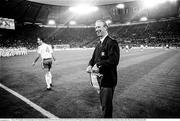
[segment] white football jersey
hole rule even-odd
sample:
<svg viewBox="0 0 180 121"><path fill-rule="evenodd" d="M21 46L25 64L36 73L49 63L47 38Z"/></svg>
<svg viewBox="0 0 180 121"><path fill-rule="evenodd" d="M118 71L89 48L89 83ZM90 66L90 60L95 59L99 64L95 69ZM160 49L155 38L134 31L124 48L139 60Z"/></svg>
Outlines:
<svg viewBox="0 0 180 121"><path fill-rule="evenodd" d="M38 52L41 56L42 59L48 58L52 58L52 55L53 51L51 46L47 44L44 43L38 47Z"/></svg>

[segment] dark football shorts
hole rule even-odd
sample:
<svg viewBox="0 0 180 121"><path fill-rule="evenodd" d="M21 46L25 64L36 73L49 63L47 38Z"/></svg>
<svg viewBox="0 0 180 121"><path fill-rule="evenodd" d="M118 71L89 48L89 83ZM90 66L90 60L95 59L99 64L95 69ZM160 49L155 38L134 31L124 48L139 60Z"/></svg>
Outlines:
<svg viewBox="0 0 180 121"><path fill-rule="evenodd" d="M52 58L46 58L48 59L43 59L42 66L43 69L48 68L50 70L52 66Z"/></svg>

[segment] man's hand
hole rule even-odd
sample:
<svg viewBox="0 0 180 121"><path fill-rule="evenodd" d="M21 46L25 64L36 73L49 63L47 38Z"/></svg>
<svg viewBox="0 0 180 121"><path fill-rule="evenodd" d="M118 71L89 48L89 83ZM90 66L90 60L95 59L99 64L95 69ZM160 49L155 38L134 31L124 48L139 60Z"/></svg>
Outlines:
<svg viewBox="0 0 180 121"><path fill-rule="evenodd" d="M92 66L88 66L86 70L87 73L91 73L92 71Z"/></svg>
<svg viewBox="0 0 180 121"><path fill-rule="evenodd" d="M92 69L92 72L97 73L99 73L99 69L96 64L95 64Z"/></svg>

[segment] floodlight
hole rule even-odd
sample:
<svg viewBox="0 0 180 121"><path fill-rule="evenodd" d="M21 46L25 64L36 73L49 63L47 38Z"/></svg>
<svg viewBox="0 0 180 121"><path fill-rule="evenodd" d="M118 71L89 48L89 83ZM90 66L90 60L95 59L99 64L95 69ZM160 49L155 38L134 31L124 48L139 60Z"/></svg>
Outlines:
<svg viewBox="0 0 180 121"><path fill-rule="evenodd" d="M76 23L76 21L70 21L69 24L71 25L75 25Z"/></svg>
<svg viewBox="0 0 180 121"><path fill-rule="evenodd" d="M143 7L146 8L151 8L157 5L157 0L144 0L143 3Z"/></svg>
<svg viewBox="0 0 180 121"><path fill-rule="evenodd" d="M48 21L49 26L50 25L55 25L55 20L51 19Z"/></svg>
<svg viewBox="0 0 180 121"><path fill-rule="evenodd" d="M82 4L72 7L69 8L70 11L78 14L86 14L97 11L98 9L99 8L95 6L91 6L86 4Z"/></svg>
<svg viewBox="0 0 180 121"><path fill-rule="evenodd" d="M118 4L116 7L120 9L124 9L125 5L123 4Z"/></svg>
<svg viewBox="0 0 180 121"><path fill-rule="evenodd" d="M112 23L112 21L110 20L106 20L106 24L108 25Z"/></svg>
<svg viewBox="0 0 180 121"><path fill-rule="evenodd" d="M140 21L147 21L148 20L147 17L144 17L140 18Z"/></svg>

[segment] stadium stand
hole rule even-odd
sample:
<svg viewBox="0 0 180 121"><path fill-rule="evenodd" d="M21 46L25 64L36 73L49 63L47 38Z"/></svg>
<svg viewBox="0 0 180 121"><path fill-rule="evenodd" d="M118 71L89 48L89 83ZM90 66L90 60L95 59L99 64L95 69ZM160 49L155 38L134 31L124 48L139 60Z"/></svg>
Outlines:
<svg viewBox="0 0 180 121"><path fill-rule="evenodd" d="M95 46L97 41L96 40L97 38L93 27L87 28L84 27L80 28L74 28L76 27L70 28L71 27L63 28L54 28L40 27L36 25L25 25L21 26L18 26L15 31L9 30L0 30L2 34L1 35L1 47L25 47L29 49L33 49L37 48L36 38L39 36L44 38L46 42L53 45L62 44L69 44L71 48L78 47L93 47ZM141 44L151 46L164 46L167 44L171 46L179 46L180 34L179 35L180 27L180 23L178 19L175 20L157 21L138 24L122 25L111 27L110 25L110 34L113 38L117 39L119 43L123 46L128 44L131 46L140 46Z"/></svg>

